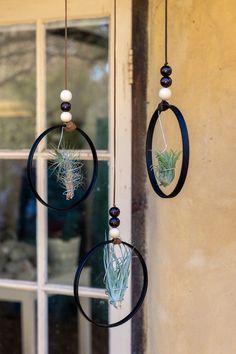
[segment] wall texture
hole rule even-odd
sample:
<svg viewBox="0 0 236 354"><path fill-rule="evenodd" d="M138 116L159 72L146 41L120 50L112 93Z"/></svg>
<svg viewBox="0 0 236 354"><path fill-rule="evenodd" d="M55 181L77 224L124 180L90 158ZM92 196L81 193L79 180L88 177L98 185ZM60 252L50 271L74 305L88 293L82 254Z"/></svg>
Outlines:
<svg viewBox="0 0 236 354"><path fill-rule="evenodd" d="M184 113L188 125L191 145L191 155L190 168L187 181L181 194L173 200L162 200L155 195L148 182L148 196L147 227L149 268L151 268L149 293L146 303L146 314L148 341L146 353L151 354L234 354L236 350L236 192L235 184L236 166L235 160L236 142L236 101L235 97L236 61L236 4L234 0L178 0L169 2L169 62L173 69L172 103L178 106ZM151 0L149 11L149 65L148 112L149 118L158 101L157 94L160 76L159 69L163 62L163 36L164 0Z"/></svg>

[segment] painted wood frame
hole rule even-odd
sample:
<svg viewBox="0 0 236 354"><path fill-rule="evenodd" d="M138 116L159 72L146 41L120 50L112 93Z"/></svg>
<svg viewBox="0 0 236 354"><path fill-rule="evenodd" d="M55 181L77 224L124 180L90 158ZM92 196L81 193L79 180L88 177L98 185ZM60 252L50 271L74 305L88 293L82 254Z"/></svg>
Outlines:
<svg viewBox="0 0 236 354"><path fill-rule="evenodd" d="M124 241L131 242L131 87L129 83L129 53L131 46L131 0L120 0L117 6L117 51L118 55L117 66L117 178L117 203L122 211L121 236ZM0 26L9 25L32 24L36 27L36 76L37 90L36 129L35 136L39 135L46 127L45 96L45 24L52 21L64 20L64 1L47 1L25 0L23 4L20 0L2 0L1 5ZM47 211L43 205L37 202L37 282L31 282L12 280L0 280L0 288L9 289L23 290L37 293L38 333L37 354L48 354L48 294L55 294L72 295L72 286L48 283L47 274ZM107 151L98 151L98 159L109 161L109 193L110 205L111 202L113 159L113 115L114 109L112 100L113 94L113 28L114 22L112 1L108 0L89 0L85 2L81 0L68 0L68 19L98 19L109 18L110 23L109 44L110 77L109 86L109 147ZM130 322L114 330L109 331L109 354L131 353L131 326ZM37 189L41 195L45 195L47 190L46 173L46 153L41 150L37 154L36 158L37 170ZM27 159L28 150L0 150L0 159ZM86 298L104 298L101 290L82 286L79 293ZM122 311L127 314L131 305L131 294L129 290L127 304ZM111 309L110 313L111 321L116 321L116 311ZM80 154L88 160L92 157L84 150Z"/></svg>

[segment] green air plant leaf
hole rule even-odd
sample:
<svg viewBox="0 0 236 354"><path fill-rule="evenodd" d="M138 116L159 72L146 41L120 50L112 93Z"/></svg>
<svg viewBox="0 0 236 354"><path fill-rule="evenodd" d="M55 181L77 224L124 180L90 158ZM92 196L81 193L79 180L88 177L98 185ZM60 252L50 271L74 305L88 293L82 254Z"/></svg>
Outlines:
<svg viewBox="0 0 236 354"><path fill-rule="evenodd" d="M105 269L104 282L106 289L106 293L108 297L110 304L114 306L117 309L121 307L121 304L124 299L125 292L128 287L128 281L130 273L130 269L132 256L132 250L122 244L118 245L110 244L105 245L103 254L104 268Z"/></svg>
<svg viewBox="0 0 236 354"><path fill-rule="evenodd" d="M58 184L65 190L63 194L66 196L66 200L73 199L75 192L79 187L83 186L84 181L83 168L83 163L76 158L76 154L73 150L59 149L55 148L51 154L53 160L50 166L50 168L55 175L56 175Z"/></svg>
<svg viewBox="0 0 236 354"><path fill-rule="evenodd" d="M160 185L161 186L166 187L171 184L175 177L175 171L176 163L181 153L181 151L177 152L172 150L166 151L168 150L161 152L162 151L157 151L156 153L157 165L153 166L157 179Z"/></svg>

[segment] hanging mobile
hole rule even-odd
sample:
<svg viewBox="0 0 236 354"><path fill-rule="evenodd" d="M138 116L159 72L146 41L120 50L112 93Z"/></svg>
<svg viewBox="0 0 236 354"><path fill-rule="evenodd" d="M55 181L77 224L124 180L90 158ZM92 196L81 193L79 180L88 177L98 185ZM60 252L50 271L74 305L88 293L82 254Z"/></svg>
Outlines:
<svg viewBox="0 0 236 354"><path fill-rule="evenodd" d="M170 105L167 101L171 96L171 91L169 88L173 82L170 76L172 72L172 68L168 65L167 52L168 47L167 44L167 0L165 0L165 64L162 66L160 71L163 76L160 81L162 87L159 91L159 96L162 100L153 114L148 128L146 140L146 162L149 178L152 186L156 194L163 198L173 198L180 192L184 184L187 174L189 162L189 140L187 127L183 116L179 109L173 105ZM182 142L182 152L180 151L168 150L166 139L160 116L162 112L168 110L168 109L172 111L177 119L181 134ZM152 149L154 132L157 121L159 121L164 144L164 149L162 150L156 151L156 162L153 164ZM164 193L160 186L165 187L169 186L175 177L175 172L176 164L180 156L182 154L182 165L178 181L173 191L169 194Z"/></svg>
<svg viewBox="0 0 236 354"><path fill-rule="evenodd" d="M139 251L132 245L121 240L120 233L118 227L120 224L120 218L119 220L120 211L116 204L116 0L114 0L114 171L113 180L114 178L113 193L113 205L109 210L110 219L109 222L110 228L108 237L106 236L104 241L97 244L87 253L80 263L76 272L74 282L74 295L75 301L80 311L88 321L100 327L110 328L120 326L132 318L141 306L145 298L148 285L148 274L145 262ZM143 275L143 283L139 298L129 314L117 322L111 323L102 323L94 320L86 314L81 304L79 292L80 277L84 268L88 262L96 253L102 247L103 252L104 277L105 293L111 306L118 310L120 309L124 300L128 286L132 262L132 258L136 258L139 262L141 266Z"/></svg>
<svg viewBox="0 0 236 354"><path fill-rule="evenodd" d="M55 125L47 129L37 138L32 146L28 157L27 168L27 174L30 187L36 198L45 206L60 211L65 211L75 207L87 198L94 186L97 177L98 167L97 153L94 144L90 138L82 129L78 128L72 120L72 116L70 112L71 106L72 93L68 89L68 69L67 40L68 36L67 21L67 0L65 0L65 52L64 56L65 64L64 78L65 84L65 89L61 91L60 96L61 102L61 119L63 124ZM53 162L52 162L50 167L51 171L56 177L58 185L64 190L63 194L66 200L72 200L77 195L78 197L74 203L70 203L67 207L60 207L47 203L37 192L33 179L33 163L34 155L39 144L50 132L59 130L61 130L61 135L57 146L53 148L53 152L50 154ZM83 163L79 160L74 151L67 146L63 139L64 131L69 132L76 131L78 135L83 137L89 146L93 159L93 171L91 179L86 190L81 193L77 193L80 187L85 185L84 180L85 176Z"/></svg>

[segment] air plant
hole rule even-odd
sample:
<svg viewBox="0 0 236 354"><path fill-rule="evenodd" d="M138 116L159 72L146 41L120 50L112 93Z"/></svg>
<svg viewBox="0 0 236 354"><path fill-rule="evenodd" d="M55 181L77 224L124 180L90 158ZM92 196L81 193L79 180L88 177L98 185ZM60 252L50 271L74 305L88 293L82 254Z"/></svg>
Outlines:
<svg viewBox="0 0 236 354"><path fill-rule="evenodd" d="M114 306L116 309L121 307L121 304L124 299L125 292L128 287L128 281L130 273L130 269L132 256L132 252L129 248L122 244L115 245L113 243L107 244L104 248L103 257L105 273L104 278L104 282L106 289L106 293L108 297L110 304Z"/></svg>
<svg viewBox="0 0 236 354"><path fill-rule="evenodd" d="M153 168L156 174L157 179L160 184L160 186L167 187L174 180L175 176L175 171L176 163L181 153L181 151L177 152L172 150L167 151L167 150L160 152L162 151L157 151L156 153L157 165L153 166Z"/></svg>
<svg viewBox="0 0 236 354"><path fill-rule="evenodd" d="M57 181L65 191L62 194L66 196L66 200L70 200L73 199L75 192L79 187L83 186L84 181L83 168L83 163L77 159L73 150L54 148L52 153L51 151L51 156L53 160L50 166L50 168L57 178Z"/></svg>

